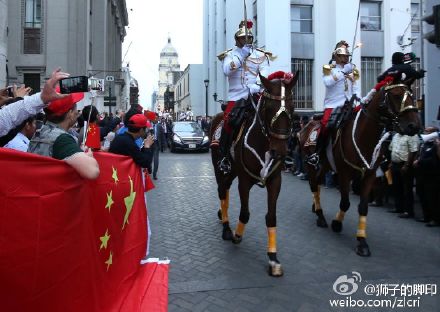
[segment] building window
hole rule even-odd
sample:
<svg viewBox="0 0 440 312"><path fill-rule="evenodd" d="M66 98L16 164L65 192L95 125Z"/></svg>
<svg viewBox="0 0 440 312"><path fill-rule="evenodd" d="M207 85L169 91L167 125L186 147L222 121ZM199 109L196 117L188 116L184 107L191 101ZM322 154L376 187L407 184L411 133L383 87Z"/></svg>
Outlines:
<svg viewBox="0 0 440 312"><path fill-rule="evenodd" d="M377 2L361 1L360 6L360 24L361 30L377 31L381 30L381 2Z"/></svg>
<svg viewBox="0 0 440 312"><path fill-rule="evenodd" d="M90 42L89 40L89 65L92 65L92 59L93 53L92 55L93 47L91 40Z"/></svg>
<svg viewBox="0 0 440 312"><path fill-rule="evenodd" d="M312 83L313 79L313 60L307 59L292 59L292 72L295 72L299 70L300 74L298 81L295 86L293 92L293 97L295 109L300 110L309 110L313 109L312 93L313 93Z"/></svg>
<svg viewBox="0 0 440 312"><path fill-rule="evenodd" d="M291 32L302 33L312 33L312 6L292 5L291 6Z"/></svg>
<svg viewBox="0 0 440 312"><path fill-rule="evenodd" d="M25 5L25 27L28 28L41 28L41 0L26 0Z"/></svg>
<svg viewBox="0 0 440 312"><path fill-rule="evenodd" d="M41 54L41 0L25 0L25 13L23 33L23 54Z"/></svg>
<svg viewBox="0 0 440 312"><path fill-rule="evenodd" d="M361 69L362 89L362 93L367 94L377 83L377 78L382 72L382 58L378 57L361 57Z"/></svg>
<svg viewBox="0 0 440 312"><path fill-rule="evenodd" d="M420 32L420 10L419 3L411 3L411 31L414 32Z"/></svg>
<svg viewBox="0 0 440 312"><path fill-rule="evenodd" d="M421 89L422 87L422 79L416 79L413 85L412 84L413 98L415 100L421 99L422 97L423 90ZM415 70L420 70L421 68L420 58L416 58L412 65Z"/></svg>

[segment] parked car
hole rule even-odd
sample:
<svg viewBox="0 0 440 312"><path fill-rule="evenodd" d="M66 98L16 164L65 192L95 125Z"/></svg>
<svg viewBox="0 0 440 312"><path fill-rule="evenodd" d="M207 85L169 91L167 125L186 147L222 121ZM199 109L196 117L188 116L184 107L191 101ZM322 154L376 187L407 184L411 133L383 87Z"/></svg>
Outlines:
<svg viewBox="0 0 440 312"><path fill-rule="evenodd" d="M174 123L172 129L171 152L179 151L200 151L209 152L209 137L205 135L203 130L196 121L180 121Z"/></svg>

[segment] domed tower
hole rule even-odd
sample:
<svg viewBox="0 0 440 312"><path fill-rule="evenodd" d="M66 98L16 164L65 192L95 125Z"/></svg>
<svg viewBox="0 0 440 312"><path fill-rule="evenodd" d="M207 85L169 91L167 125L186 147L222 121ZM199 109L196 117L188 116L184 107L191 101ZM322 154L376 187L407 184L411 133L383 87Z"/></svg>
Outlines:
<svg viewBox="0 0 440 312"><path fill-rule="evenodd" d="M172 46L170 37L168 37L168 42L162 50L160 54L159 75L157 105L159 111L164 111L164 94L168 85L172 90L172 87L179 77L180 73L180 65L178 59L178 54L175 48Z"/></svg>

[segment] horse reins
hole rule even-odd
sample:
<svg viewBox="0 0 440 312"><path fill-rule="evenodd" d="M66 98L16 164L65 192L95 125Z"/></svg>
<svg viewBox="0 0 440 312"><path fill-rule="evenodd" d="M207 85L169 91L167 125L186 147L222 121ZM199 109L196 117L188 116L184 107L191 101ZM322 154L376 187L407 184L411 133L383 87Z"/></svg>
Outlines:
<svg viewBox="0 0 440 312"><path fill-rule="evenodd" d="M289 112L286 108L285 101L287 100L291 100L293 96L286 96L285 93L285 86L283 82L281 82L281 94L280 96L276 96L271 94L266 91L263 91L263 97L266 98L273 100L280 101L280 107L276 114L273 117L268 128L269 134L269 135L278 139L288 139L290 136L290 130L288 134L283 134L277 133L272 130L274 128L272 128L275 122L283 112L287 115L288 118L290 123L292 122L292 118L290 113Z"/></svg>
<svg viewBox="0 0 440 312"><path fill-rule="evenodd" d="M272 127L274 123L283 112L285 112L291 122L291 116L286 108L285 101L292 99L292 96L288 97L285 96L285 88L284 83L281 83L281 96L276 96L271 94L266 91L263 91L263 95L258 102L256 107L252 100L255 110L255 115L252 123L246 133L243 141L243 145L241 149L241 162L242 166L247 174L258 181L257 185L261 187L265 187L266 182L269 177L277 170L281 163L281 160L277 160L273 166L272 165L274 159L263 161L258 153L247 142L249 134L255 125L258 118L259 123L262 128L263 135L267 137L271 136L280 139L287 139L290 135L279 134L272 131ZM281 102L280 108L274 116L271 121L269 129L268 128L269 133L267 133L266 129L259 115L259 110L263 97L271 99L272 100L276 100ZM266 171L265 177L258 176L250 171L246 166L243 161L243 153L244 147L251 151L256 157L260 163L262 167L262 172ZM267 170L268 168L272 168L268 171Z"/></svg>
<svg viewBox="0 0 440 312"><path fill-rule="evenodd" d="M362 154L356 142L355 137L355 132L357 127L357 123L361 112L360 110L356 115L356 117L352 129L352 141L356 151L359 157L362 161L365 166L364 167L360 167L354 164L347 160L343 151L342 142L340 138L340 131L338 131L337 139L339 138L340 151L342 155L343 160L349 165L353 168L361 172L362 177L364 175L366 170L372 170L377 161L383 142L391 135L390 131L385 132L381 137L379 141L375 147L372 155L372 159L370 165ZM393 85L390 85L384 88L385 93L385 97L384 102L388 103L387 91L388 91L397 87L403 87L405 90L400 107L399 114L403 112L408 110L412 110L417 109L412 105L405 106L405 103L408 97L408 96L412 96L410 91L408 90L408 86L404 84L397 84ZM367 115L365 116L372 118L378 122L382 126L386 125L382 121L379 114L379 119L375 118L369 113L363 109L362 111ZM391 117L391 122L395 124L398 118L396 114L389 110Z"/></svg>

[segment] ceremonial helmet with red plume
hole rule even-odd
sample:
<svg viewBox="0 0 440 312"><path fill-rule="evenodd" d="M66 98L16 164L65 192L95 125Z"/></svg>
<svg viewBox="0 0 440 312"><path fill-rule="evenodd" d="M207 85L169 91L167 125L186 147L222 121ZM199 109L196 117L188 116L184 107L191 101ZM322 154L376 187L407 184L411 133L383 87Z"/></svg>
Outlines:
<svg viewBox="0 0 440 312"><path fill-rule="evenodd" d="M235 34L235 39L239 38L240 37L244 37L247 35L249 39L253 40L253 36L252 32L253 22L250 20L244 20L240 22L239 27Z"/></svg>

